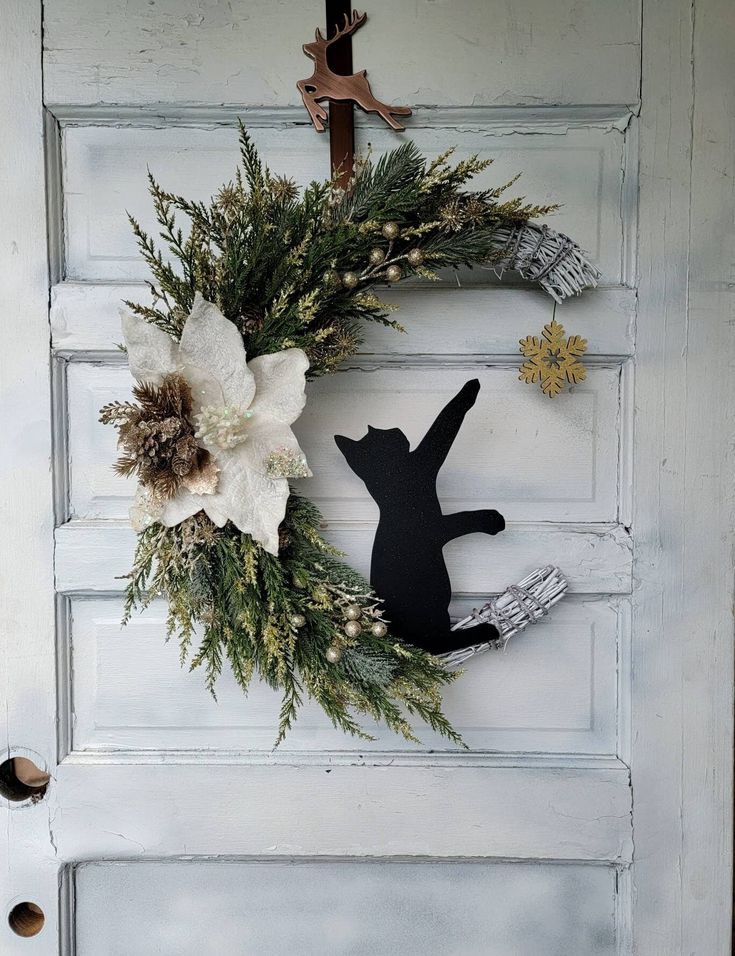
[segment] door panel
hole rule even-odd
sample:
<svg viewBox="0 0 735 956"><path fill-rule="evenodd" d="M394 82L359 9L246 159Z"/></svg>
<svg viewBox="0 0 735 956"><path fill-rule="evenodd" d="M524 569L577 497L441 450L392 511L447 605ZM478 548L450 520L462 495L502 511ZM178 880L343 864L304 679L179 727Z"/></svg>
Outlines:
<svg viewBox="0 0 735 956"><path fill-rule="evenodd" d="M378 97L388 94L396 101L454 106L522 104L634 103L638 95L640 21L636 0L592 0L582 5L570 0L521 0L510 6L498 0L466 0L458 5L421 0L398 12L392 0L372 0L369 26L355 38L355 68L370 70ZM283 107L297 103L296 81L307 74L300 48L325 17L321 0L308 0L285 9L266 0L213 0L202 7L198 0L164 0L152 7L146 0L131 0L124 6L100 5L93 0L53 0L48 3L44 29L47 102L58 107L85 104L146 104L154 113L161 104L246 104Z"/></svg>
<svg viewBox="0 0 735 956"><path fill-rule="evenodd" d="M204 690L202 675L178 668L178 648L159 639L165 631L165 607L158 606L120 631L121 601L103 597L74 597L70 601L69 648L73 701L72 752L141 751L192 751L229 753L247 748L250 753L271 752L281 699L264 684L253 685L244 709L240 690L228 673L218 682L216 707ZM615 755L617 748L618 688L616 674L617 647L627 630L627 606L574 598L565 603L543 629L539 628L511 643L502 655L485 655L445 694L446 712L473 751L501 751ZM355 743L334 730L318 706L308 705L280 751L284 753L309 751L354 752ZM413 746L377 727L369 727L377 740L360 744L360 751L422 752L447 749L445 741L425 730L419 731L424 747Z"/></svg>
<svg viewBox="0 0 735 956"><path fill-rule="evenodd" d="M452 448L436 485L446 512L477 508L498 508L508 521L615 522L618 512L618 471L615 465L619 449L620 367L592 367L584 384L574 388L574 406L550 402L538 388L518 389L518 368L477 366L464 361L461 367L444 369L406 368L345 371L308 385L309 403L294 429L308 460L319 463L315 477L294 484L318 505L327 521L349 526L377 523L377 508L359 478L348 469L334 441L335 433L361 438L368 425L385 429L399 424L414 448L441 409L470 377L479 379L481 392ZM99 409L110 401L130 399L131 380L127 368L77 362L69 367L67 378L68 403L69 503L71 519L126 518L136 483L115 475L108 464L116 458L114 431L99 424ZM492 548L486 544L487 562L493 562ZM540 468L540 461L555 463L549 468Z"/></svg>
<svg viewBox="0 0 735 956"><path fill-rule="evenodd" d="M615 954L615 876L613 868L552 865L417 863L198 863L96 863L80 865L74 874L78 956L121 956L175 953L179 956L232 952L242 956L284 956L295 952L302 956L351 956L395 953L417 956L432 952L450 956L563 956L573 953ZM287 899L294 918L283 921L283 902Z"/></svg>
<svg viewBox="0 0 735 956"><path fill-rule="evenodd" d="M540 628L514 641L504 654L478 658L446 696L447 712L466 736L471 752L460 755L423 730L421 746L407 745L376 727L374 742L356 743L335 732L316 707L307 707L292 736L272 755L279 700L266 688L256 685L245 703L228 675L222 676L216 704L203 691L201 678L178 669L176 646L163 644L164 610L157 605L120 632L120 578L128 569L134 537L125 520L132 488L111 473L114 437L98 424L98 407L130 389L130 376L116 351L118 297L148 296L144 286L105 285L146 278L122 215L125 205L151 229L144 173L147 164L174 190L203 197L230 175L236 158L232 128L173 123L118 126L97 114L61 127L67 281L54 288L53 320L59 402L64 519L57 530L56 568L69 703L63 718L67 804L54 835L68 860L86 859L103 833L114 834L107 857L190 854L486 856L506 859L628 864L631 848L629 773L622 756L629 719L629 672L620 666L629 653L633 541L623 522L630 506L627 473L631 439L634 292L621 284L631 252L636 207L630 202L636 168L629 163L630 112L620 107L613 122L605 111L573 110L528 117L518 133L518 116L486 114L466 129L429 117L411 135L428 154L458 142L458 156L491 152L497 161L478 184L505 181L522 167L528 194L566 203L554 222L585 243L605 271L605 285L560 312L570 331L590 338L589 379L557 403L518 382L518 338L538 331L554 314L552 301L481 271L436 287L388 293L406 309L407 337L375 329L348 370L308 386L310 401L297 429L318 476L303 487L325 513L327 536L366 574L377 516L372 501L338 454L332 435L400 424L415 444L443 402L472 376L481 379L481 396L441 474L440 491L447 510L495 506L507 516L509 528L490 543L478 535L445 548L458 615L542 563L559 563L576 593ZM253 134L270 162L304 182L322 173L323 145L308 129L258 126ZM593 925L599 953L619 940L613 869L579 871L595 916L571 916L581 953ZM569 900L568 869L546 864L500 881L513 907L524 908L538 871ZM413 925L439 869L416 870L416 892L401 903ZM386 865L375 879L387 888L378 905L386 926L393 926L388 900L395 870ZM382 130L365 126L357 138L381 151L395 142ZM197 823L225 771L231 797L208 808L206 828ZM476 947L494 921L487 914L466 937ZM172 900L181 899L180 870L169 869ZM529 941L517 936L518 953L539 945L529 926ZM163 817L149 806L165 791ZM297 765L298 806L289 779Z"/></svg>
<svg viewBox="0 0 735 956"><path fill-rule="evenodd" d="M375 507L337 452L332 435L399 423L415 443L443 402L471 376L481 379L481 396L440 476L445 508L496 507L506 515L509 529L490 543L478 536L446 547L458 615L542 563L560 563L575 593L544 626L513 642L505 653L477 659L446 697L447 712L466 736L471 752L459 755L428 732L416 747L375 728L375 742L357 744L334 731L317 708L307 707L293 735L272 755L278 699L257 685L245 703L227 674L221 679L216 704L203 692L199 676L178 669L176 646L163 644L164 609L155 606L120 632L120 575L127 571L133 539L125 521L131 485L111 475L114 439L97 421L99 406L130 389L130 376L116 351L119 299L149 294L139 283L147 277L124 218L126 208L153 232L144 174L147 166L173 190L203 198L231 175L236 158L233 114L224 111L205 126L196 110L159 120L144 111L86 110L59 109L66 279L52 294L64 481L55 557L69 703L64 715L66 806L54 834L67 860L87 859L103 833L111 834L107 857L190 854L476 857L627 865L631 850L629 778L621 754L629 718L629 673L619 667L629 651L632 542L622 520L627 511L636 292L625 287L635 223L635 166L630 161L631 112L625 107L595 107L593 101L545 112L474 111L471 124L425 112L410 135L429 156L456 142L458 159L479 151L496 159L476 185L504 182L523 169L522 190L540 201L561 201L553 224L578 238L604 270L604 286L569 307L568 330L590 338L589 379L558 403L518 383L518 338L538 331L554 314L551 300L482 269L438 286L387 293L402 307L409 336L369 329L363 352L347 371L309 386L310 401L297 431L319 474L303 487L325 513L327 536L366 574L376 521ZM616 869L540 866L443 864L419 867L326 865L318 870L321 891L336 900L346 880L355 892L342 900L339 921L351 933L362 929L353 901L381 888L365 919L379 911L382 929L401 939L395 913L405 913L414 950L428 945L418 929L435 893L445 899L443 912L465 912L469 879L483 916L468 922L460 951L532 952L540 946L539 924L514 925L531 898L555 899L568 945L607 953L617 945ZM300 911L311 910L309 868L252 862L222 871L216 863L158 869L80 868L73 879L81 953L98 931L99 898L117 877L139 888L128 909L118 908L106 934L131 939L145 953L149 915L136 936L134 912L155 884L159 897L185 909L187 881L215 880L229 908L255 878L266 900L271 879L293 888L286 894ZM294 112L248 116L265 159L303 184L324 173L324 145ZM243 908L230 938L269 932L267 914L255 899L256 920ZM384 129L360 124L357 141L379 153L396 143ZM290 945L283 934L254 937L266 952ZM433 945L446 951L447 923L438 922ZM227 776L229 797L214 798L221 773ZM165 790L162 816L151 809ZM315 939L334 930L319 923ZM544 944L558 946L549 927ZM207 803L207 825L198 822Z"/></svg>
<svg viewBox="0 0 735 956"><path fill-rule="evenodd" d="M195 199L206 199L233 176L238 157L236 129L229 127L200 128L194 113L185 128L167 123L164 128L90 125L100 121L91 114L86 123L62 128L67 278L83 280L147 280L147 268L138 254L125 212L130 211L152 235L158 234L147 191L147 169L173 192ZM562 204L551 220L555 228L569 233L590 253L610 284L620 282L627 232L633 225L621 200L621 180L625 165L625 130L631 114L623 106L612 119L606 110L560 110L552 116L533 115L524 120L524 132L516 132L517 119L496 118L490 110L482 111L472 129L459 128L444 119L411 130L411 138L429 158L454 144L458 161L476 152L493 157L494 163L474 179L476 189L494 187L510 181L520 170L523 175L512 194L526 194L538 203ZM265 161L276 171L283 170L301 186L324 176L324 142L309 128L296 124L298 113L285 129L262 127L269 117L257 116L251 134ZM359 126L356 147L378 154L394 147L401 138L379 127ZM480 278L486 278L490 270L479 270Z"/></svg>

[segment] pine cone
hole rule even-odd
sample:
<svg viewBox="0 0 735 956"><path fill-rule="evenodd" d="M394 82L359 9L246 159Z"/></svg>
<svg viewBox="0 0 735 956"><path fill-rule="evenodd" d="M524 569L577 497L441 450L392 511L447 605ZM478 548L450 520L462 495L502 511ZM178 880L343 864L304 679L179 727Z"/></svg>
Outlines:
<svg viewBox="0 0 735 956"><path fill-rule="evenodd" d="M188 475L197 464L199 447L195 438L189 434L178 439L175 445L175 451L171 460L171 467L174 473L181 477Z"/></svg>
<svg viewBox="0 0 735 956"><path fill-rule="evenodd" d="M129 475L137 472L142 484L164 498L172 498L179 491L183 478L189 477L208 463L209 455L197 442L190 416L192 403L190 387L183 377L174 374L165 376L160 385L149 383L138 383L132 392L139 403L106 408L105 413L108 417L114 416L118 431L118 446L125 453L118 461L117 469L119 473ZM216 471L210 479L216 479Z"/></svg>
<svg viewBox="0 0 735 956"><path fill-rule="evenodd" d="M291 542L290 536L282 524L279 528L279 551L283 551L288 548Z"/></svg>
<svg viewBox="0 0 735 956"><path fill-rule="evenodd" d="M264 313L259 307L252 305L244 305L238 318L238 324L243 334L251 334L262 327L264 319Z"/></svg>

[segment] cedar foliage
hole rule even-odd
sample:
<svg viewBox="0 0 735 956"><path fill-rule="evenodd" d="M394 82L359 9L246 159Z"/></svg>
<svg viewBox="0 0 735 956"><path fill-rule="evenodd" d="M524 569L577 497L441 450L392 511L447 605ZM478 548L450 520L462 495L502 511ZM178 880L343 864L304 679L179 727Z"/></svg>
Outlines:
<svg viewBox="0 0 735 956"><path fill-rule="evenodd" d="M129 219L153 278L151 304L127 303L132 310L178 339L197 291L214 303L240 330L249 357L297 346L309 356L311 378L330 372L359 349L364 322L377 322L399 329L373 288L386 280L388 266L398 266L402 277L436 278L436 269L499 261L506 249L495 235L498 225L525 221L552 209L503 198L507 187L468 193L463 187L489 163L474 155L450 166L451 150L428 164L411 141L375 161L362 160L344 191L333 181L311 184L300 194L292 181L273 175L260 159L249 135L240 125L241 168L209 203L195 202L166 191L149 174L149 186L166 255L133 217ZM219 530L202 512L169 529L155 523L141 533L128 583L125 618L163 593L169 604L168 633L179 640L182 660L204 669L207 685L214 694L216 679L227 662L244 692L255 675L283 694L277 742L283 740L306 696L315 699L338 729L369 739L354 714L366 715L414 741L409 717L417 717L451 741L462 743L441 710L441 690L457 676L445 670L438 659L389 635L376 637L370 626L381 619L380 604L367 583L319 535L322 518L315 506L292 491L280 533L280 553L276 558L230 523ZM344 632L346 607L357 604L361 611L362 634L350 639ZM391 240L383 235L385 223L397 223L400 233ZM336 664L326 661L326 648L337 648L342 656ZM110 423L129 414L122 408L106 412ZM380 248L383 261L371 265L370 252ZM347 272L358 278L354 285L341 281ZM177 216L188 221L186 234L178 224Z"/></svg>

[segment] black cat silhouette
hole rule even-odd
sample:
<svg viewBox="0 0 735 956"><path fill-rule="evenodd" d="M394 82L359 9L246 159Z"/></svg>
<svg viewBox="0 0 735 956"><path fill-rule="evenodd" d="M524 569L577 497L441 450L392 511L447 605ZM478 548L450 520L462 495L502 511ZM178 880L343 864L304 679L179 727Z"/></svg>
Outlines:
<svg viewBox="0 0 735 956"><path fill-rule="evenodd" d="M416 449L411 452L408 439L399 428L379 429L369 426L367 434L358 441L337 434L335 440L351 468L363 481L381 511L374 541L371 568L371 585L383 602L385 615L393 633L410 643L437 654L498 637L497 629L489 624L478 625L467 632L451 632L448 608L451 597L451 585L442 550L445 544L457 537L478 532L494 535L505 528L504 517L494 510L465 511L444 516L436 491L436 478L467 413L474 404L480 389L479 380L468 381L440 413Z"/></svg>

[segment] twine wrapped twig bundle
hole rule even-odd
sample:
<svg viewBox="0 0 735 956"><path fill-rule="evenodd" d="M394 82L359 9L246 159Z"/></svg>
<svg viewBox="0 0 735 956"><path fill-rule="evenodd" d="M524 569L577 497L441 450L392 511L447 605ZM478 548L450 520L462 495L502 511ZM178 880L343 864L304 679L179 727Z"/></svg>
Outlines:
<svg viewBox="0 0 735 956"><path fill-rule="evenodd" d="M535 624L548 613L549 609L559 602L566 592L568 584L560 570L552 565L534 570L517 585L511 586L499 596L489 601L481 608L454 624L452 631L465 631L483 623L490 623L495 626L500 635L496 640L473 645L441 655L441 660L447 668L457 667L476 654L495 648L503 648L511 637L531 624Z"/></svg>
<svg viewBox="0 0 735 956"><path fill-rule="evenodd" d="M499 277L507 270L515 270L526 280L537 282L559 303L569 296L579 294L585 287L596 286L600 273L587 259L578 245L566 235L550 229L545 225L539 226L528 222L516 225L502 224L497 227L496 234L499 247L504 247L505 255L495 267Z"/></svg>

